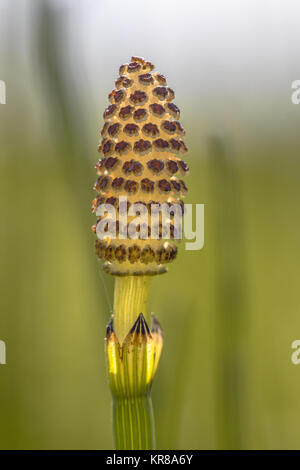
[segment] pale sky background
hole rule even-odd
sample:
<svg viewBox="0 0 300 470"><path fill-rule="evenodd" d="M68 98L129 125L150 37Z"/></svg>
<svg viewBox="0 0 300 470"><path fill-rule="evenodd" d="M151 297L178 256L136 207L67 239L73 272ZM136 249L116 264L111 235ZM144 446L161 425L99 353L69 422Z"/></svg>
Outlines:
<svg viewBox="0 0 300 470"><path fill-rule="evenodd" d="M180 107L184 101L188 120L192 120L192 114L197 114L197 124L190 131L198 133L198 125L224 132L238 125L253 128L253 132L260 132L260 122L276 130L285 127L296 135L299 127L300 107L291 104L291 82L300 78L300 2L296 0L184 0L47 0L48 4L62 29L61 37L55 38L63 58L63 67L71 73L72 84L77 87L79 100L83 101L92 121L97 113L101 116L103 104L114 83L119 65L130 60L131 55L141 55L154 62L159 71L167 76L169 85L175 90L177 97L176 102ZM35 80L39 81L36 58L31 49L38 46L32 34L35 29L39 8L44 0L0 0L0 79L13 74L20 79L32 74L33 78L27 92L30 96L35 94Z"/></svg>

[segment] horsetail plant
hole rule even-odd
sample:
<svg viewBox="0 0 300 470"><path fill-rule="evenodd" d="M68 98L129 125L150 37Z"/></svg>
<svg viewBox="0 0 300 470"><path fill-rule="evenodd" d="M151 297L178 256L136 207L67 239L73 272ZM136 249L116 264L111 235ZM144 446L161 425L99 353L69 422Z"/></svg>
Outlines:
<svg viewBox="0 0 300 470"><path fill-rule="evenodd" d="M96 166L98 177L94 187L98 194L91 205L98 218L93 230L97 237L95 244L97 256L104 261L104 271L115 276L113 315L107 327L105 344L109 382L113 400L113 426L116 449L155 449L154 424L150 392L162 351L163 341L162 331L156 318L152 315L152 324L150 329L146 305L151 277L166 272L166 264L174 260L177 254L176 242L181 238L181 225L176 223L178 211L182 214L184 207L182 198L187 191L185 183L177 175L187 175L188 166L179 156L188 150L182 138L185 132L178 120L180 113L179 109L172 101L175 95L172 89L168 87L165 77L158 73L152 73L154 65L140 57L132 57L131 62L120 67L120 75L115 83L116 87L109 95L110 105L103 111L105 123L101 132L102 140L98 148L101 157ZM165 213L163 207L168 209Z"/></svg>

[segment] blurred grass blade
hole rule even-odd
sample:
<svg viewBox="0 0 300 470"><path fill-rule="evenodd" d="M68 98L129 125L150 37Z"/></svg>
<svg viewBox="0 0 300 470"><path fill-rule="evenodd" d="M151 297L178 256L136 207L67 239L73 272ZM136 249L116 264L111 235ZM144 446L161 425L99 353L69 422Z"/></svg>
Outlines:
<svg viewBox="0 0 300 470"><path fill-rule="evenodd" d="M217 444L219 449L240 449L242 445L242 429L241 404L243 400L243 386L242 344L244 332L244 320L245 312L244 289L243 249L240 210L239 212L240 194L238 187L235 162L226 149L225 143L217 137L212 137L209 143L209 160L214 202L212 210L214 216L215 250L216 294L216 313L215 317L216 339L216 418Z"/></svg>

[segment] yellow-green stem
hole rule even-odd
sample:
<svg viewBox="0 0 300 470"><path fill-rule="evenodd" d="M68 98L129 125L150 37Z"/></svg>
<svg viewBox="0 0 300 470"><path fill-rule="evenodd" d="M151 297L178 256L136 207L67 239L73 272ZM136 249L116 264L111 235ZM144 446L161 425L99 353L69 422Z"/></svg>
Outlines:
<svg viewBox="0 0 300 470"><path fill-rule="evenodd" d="M155 444L154 429L154 420L150 395L150 387L147 391L147 382L139 390L132 385L139 382L139 378L134 374L144 374L147 367L146 355L141 364L137 363L141 360L137 355L137 350L141 347L137 343L134 349L135 352L128 363L127 356L128 352L124 352L125 345L124 340L129 333L141 312L147 319L147 311L146 306L151 277L147 276L125 276L123 277L116 277L115 281L114 300L114 310L113 329L119 343L118 347L122 358L121 369L116 369L118 388L118 392L113 386L111 387L113 402L113 430L116 449L134 450L149 449L154 449Z"/></svg>
<svg viewBox="0 0 300 470"><path fill-rule="evenodd" d="M117 450L151 450L155 449L155 444L154 421L151 398L149 394L144 395L124 398L125 397L113 397L113 422L115 446Z"/></svg>
<svg viewBox="0 0 300 470"><path fill-rule="evenodd" d="M142 312L147 322L147 309L146 309L148 294L151 280L151 276L124 276L115 278L114 301L114 330L120 344L122 346L123 341L129 332L140 313Z"/></svg>

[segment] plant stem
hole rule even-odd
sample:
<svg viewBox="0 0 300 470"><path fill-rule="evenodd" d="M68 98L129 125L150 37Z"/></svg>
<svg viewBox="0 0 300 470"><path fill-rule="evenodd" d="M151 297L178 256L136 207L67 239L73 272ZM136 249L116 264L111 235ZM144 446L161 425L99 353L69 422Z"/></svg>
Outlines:
<svg viewBox="0 0 300 470"><path fill-rule="evenodd" d="M139 396L125 397L113 396L113 423L116 450L150 450L155 448L154 427L154 419L150 394Z"/></svg>
<svg viewBox="0 0 300 470"><path fill-rule="evenodd" d="M153 330L153 337L146 322L147 314L146 306L151 276L125 276L115 278L114 303L113 332L108 336L107 344L110 384L113 401L113 427L116 450L131 450L154 449L155 444L154 431L154 420L150 395L152 381L160 355L162 346L162 340L159 332Z"/></svg>
<svg viewBox="0 0 300 470"><path fill-rule="evenodd" d="M141 311L147 321L147 312L146 308L147 300L151 278L151 276L125 276L123 277L116 277L115 281L114 300L114 330L121 346Z"/></svg>

